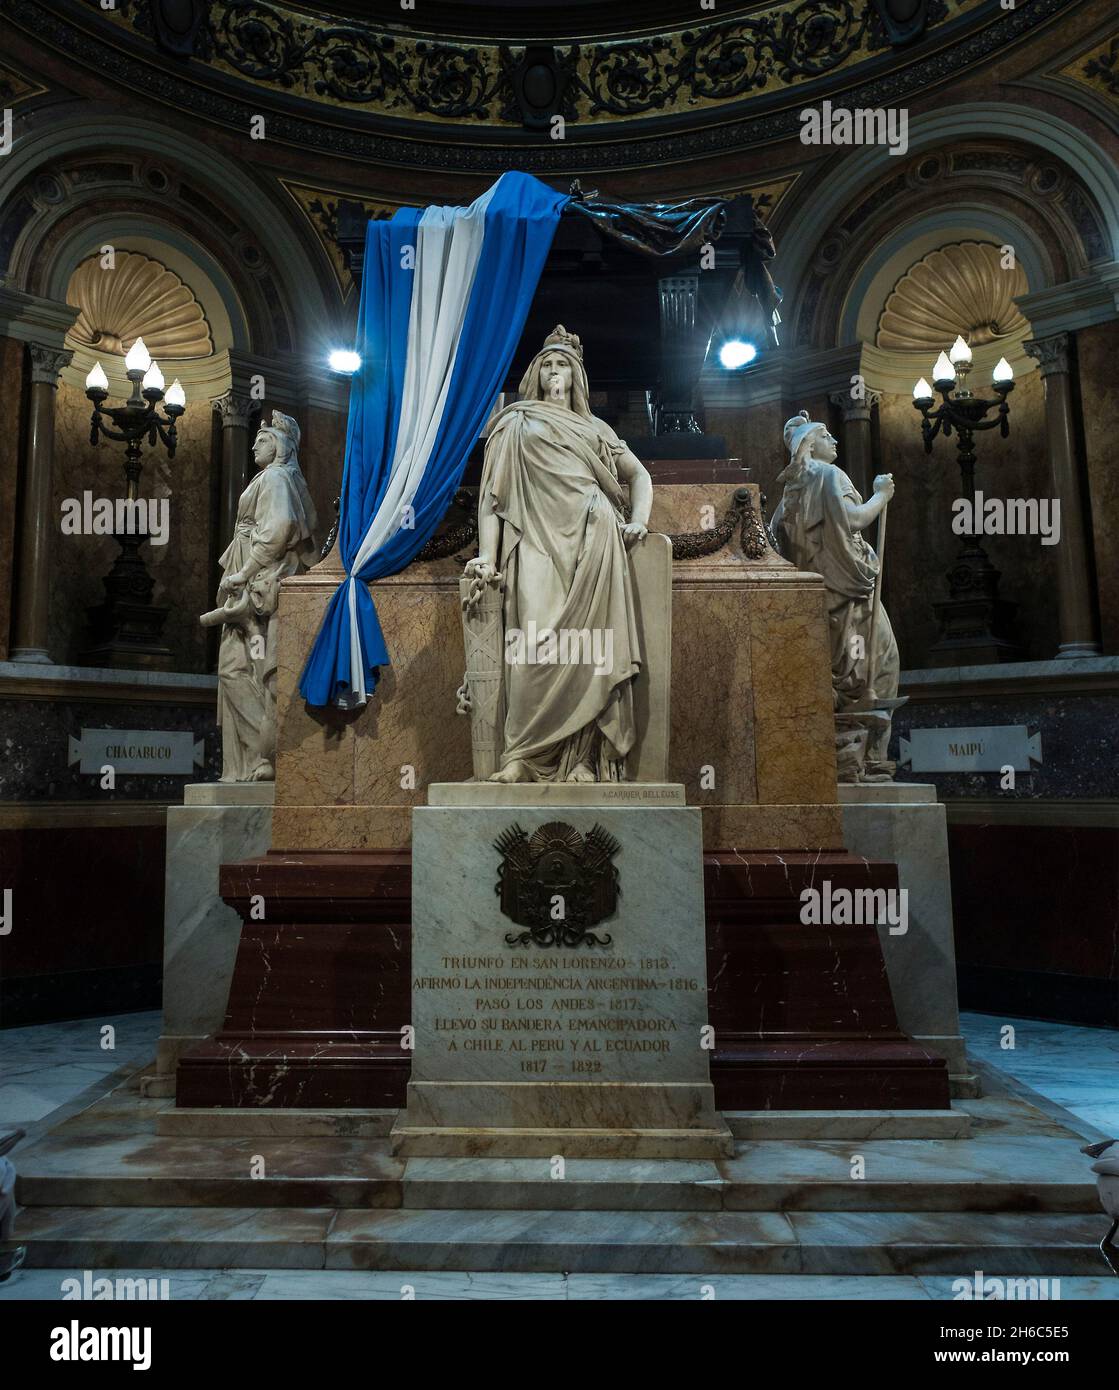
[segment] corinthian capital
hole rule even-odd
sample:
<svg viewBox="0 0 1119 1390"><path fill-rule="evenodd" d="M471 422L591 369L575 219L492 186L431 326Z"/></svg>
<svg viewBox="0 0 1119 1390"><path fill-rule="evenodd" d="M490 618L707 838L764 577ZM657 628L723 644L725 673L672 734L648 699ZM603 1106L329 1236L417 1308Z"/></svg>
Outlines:
<svg viewBox="0 0 1119 1390"><path fill-rule="evenodd" d="M213 410L221 416L223 429L236 427L248 429L254 402L248 397L236 394L230 389L220 396L211 400Z"/></svg>
<svg viewBox="0 0 1119 1390"><path fill-rule="evenodd" d="M1052 373L1068 373L1070 336L1068 332L1061 332L1044 339L1027 341L1023 345L1027 353L1038 361L1040 374L1044 377Z"/></svg>
<svg viewBox="0 0 1119 1390"><path fill-rule="evenodd" d="M845 424L854 421L870 421L872 407L881 401L881 392L864 387L858 396L853 395L850 390L846 390L829 393L829 402L840 410L842 419Z"/></svg>
<svg viewBox="0 0 1119 1390"><path fill-rule="evenodd" d="M73 355L73 350L54 348L34 343L28 343L31 365L31 384L43 384L56 388L61 370L71 362Z"/></svg>

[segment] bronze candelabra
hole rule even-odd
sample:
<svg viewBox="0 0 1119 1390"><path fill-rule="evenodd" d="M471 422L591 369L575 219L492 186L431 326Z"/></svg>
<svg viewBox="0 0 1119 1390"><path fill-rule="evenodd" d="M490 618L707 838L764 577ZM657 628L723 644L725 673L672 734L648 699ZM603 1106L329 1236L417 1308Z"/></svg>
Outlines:
<svg viewBox="0 0 1119 1390"><path fill-rule="evenodd" d="M1007 635L1016 605L998 598L999 574L980 541L974 513L971 528L963 537L959 553L947 575L949 598L934 604L940 626L940 639L928 652L935 665L984 664L1017 657L1019 650ZM998 428L1002 438L1009 436L1009 393L1014 388L1013 373L1005 358L1000 359L991 376L996 399L977 397L966 386L973 359L967 343L958 336L949 356L942 351L934 367L934 385L942 400L935 410L933 390L922 377L913 390L913 404L922 416L921 428L926 452L931 454L936 435L957 436L957 458L964 495L974 503L976 454L973 439L977 432Z"/></svg>
<svg viewBox="0 0 1119 1390"><path fill-rule="evenodd" d="M125 443L124 471L126 482L125 527L119 524L120 507L113 535L121 550L105 579L106 602L88 609L93 641L82 657L86 664L167 669L172 663L172 651L160 640L168 609L151 604L154 583L140 551L148 532L136 525L144 439L153 447L161 441L171 460L177 448L177 420L185 412L185 394L177 379L165 393L163 375L139 338L124 359L132 391L123 405L106 407L109 383L99 363L89 372L85 392L93 404L90 434L91 445L103 438ZM162 401L165 414L158 412Z"/></svg>

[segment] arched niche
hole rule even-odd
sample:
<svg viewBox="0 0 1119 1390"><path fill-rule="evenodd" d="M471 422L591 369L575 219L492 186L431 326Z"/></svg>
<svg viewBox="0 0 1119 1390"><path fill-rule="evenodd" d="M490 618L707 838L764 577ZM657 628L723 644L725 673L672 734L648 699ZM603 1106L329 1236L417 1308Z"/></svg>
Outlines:
<svg viewBox="0 0 1119 1390"><path fill-rule="evenodd" d="M130 248L159 247L170 268L188 262L200 269L216 320L229 319L229 347L272 358L312 357L336 340L344 309L325 253L280 190L257 182L247 166L188 137L147 120L126 120L112 110L93 120L87 108L81 118L68 113L45 123L35 135L16 142L9 157L0 163L0 268L11 286L45 298L60 299L75 266L105 239Z"/></svg>
<svg viewBox="0 0 1119 1390"><path fill-rule="evenodd" d="M789 304L790 340L796 347L824 349L874 339L872 328L892 287L911 265L937 246L969 239L1010 246L1026 274L1030 291L1084 277L1092 265L1110 255L1105 216L1073 170L1056 158L1021 143L974 139L958 146L914 155L867 183L830 217L814 220L813 225L825 228L809 249L799 242L791 248L803 265Z"/></svg>

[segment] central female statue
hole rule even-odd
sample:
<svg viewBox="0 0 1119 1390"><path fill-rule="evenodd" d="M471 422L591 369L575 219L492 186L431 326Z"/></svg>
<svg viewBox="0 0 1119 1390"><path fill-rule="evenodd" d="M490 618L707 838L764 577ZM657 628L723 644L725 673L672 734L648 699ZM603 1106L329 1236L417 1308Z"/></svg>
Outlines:
<svg viewBox="0 0 1119 1390"><path fill-rule="evenodd" d="M585 782L625 780L625 759L634 744L633 682L642 665L627 547L645 537L653 493L649 473L608 425L591 414L580 339L558 325L520 380L520 399L499 414L487 439L479 503L479 555L466 566L466 574L486 583L503 581L505 721L500 770L490 779L503 782L552 781ZM621 481L630 484L631 520L624 518Z"/></svg>

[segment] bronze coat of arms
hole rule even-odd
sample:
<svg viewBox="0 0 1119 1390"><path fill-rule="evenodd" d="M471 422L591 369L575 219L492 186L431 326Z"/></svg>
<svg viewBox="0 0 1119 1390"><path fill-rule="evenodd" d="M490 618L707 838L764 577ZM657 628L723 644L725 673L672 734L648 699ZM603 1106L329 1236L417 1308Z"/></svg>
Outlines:
<svg viewBox="0 0 1119 1390"><path fill-rule="evenodd" d="M588 930L614 913L621 890L613 857L621 848L619 842L597 823L585 837L571 826L560 822L549 822L529 836L516 824L501 833L493 845L503 857L496 886L502 913L528 931L506 934L506 944L551 946L610 945L612 936Z"/></svg>

